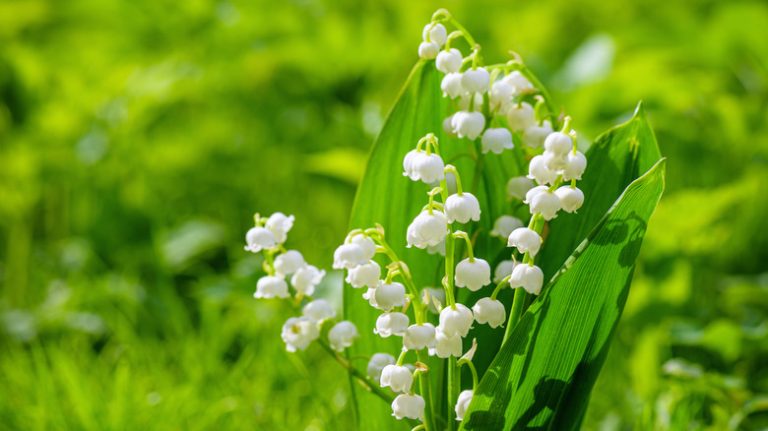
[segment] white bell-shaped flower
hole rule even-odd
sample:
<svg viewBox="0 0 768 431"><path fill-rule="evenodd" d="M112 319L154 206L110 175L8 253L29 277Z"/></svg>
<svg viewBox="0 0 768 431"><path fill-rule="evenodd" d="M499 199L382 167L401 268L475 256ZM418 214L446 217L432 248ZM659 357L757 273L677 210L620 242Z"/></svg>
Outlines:
<svg viewBox="0 0 768 431"><path fill-rule="evenodd" d="M518 264L513 271L509 283L512 288L517 288L521 287L531 294L538 295L542 289L543 281L543 272L539 267L531 264Z"/></svg>
<svg viewBox="0 0 768 431"><path fill-rule="evenodd" d="M574 152L576 153L571 152L567 154L565 166L563 170L563 180L568 181L575 179L576 180L580 180L587 166L587 160L584 154L578 151Z"/></svg>
<svg viewBox="0 0 768 431"><path fill-rule="evenodd" d="M326 272L312 265L306 265L296 270L291 279L291 283L297 292L305 296L310 296L314 293L316 286L320 284L325 276Z"/></svg>
<svg viewBox="0 0 768 431"><path fill-rule="evenodd" d="M573 149L573 142L570 136L562 132L553 132L547 136L544 142L544 149L551 152L564 157L569 152Z"/></svg>
<svg viewBox="0 0 768 431"><path fill-rule="evenodd" d="M535 92L535 88L527 78L519 71L514 71L509 74L502 79L515 89L514 95L518 96Z"/></svg>
<svg viewBox="0 0 768 431"><path fill-rule="evenodd" d="M462 85L465 90L471 93L483 93L489 90L490 76L487 70L481 66L477 68L471 68L462 73Z"/></svg>
<svg viewBox="0 0 768 431"><path fill-rule="evenodd" d="M276 240L274 234L269 230L263 227L253 227L246 232L246 243L245 250L250 252L257 253L265 249L270 249L276 246Z"/></svg>
<svg viewBox="0 0 768 431"><path fill-rule="evenodd" d="M553 132L552 126L550 121L546 120L540 125L534 125L527 128L523 131L522 140L528 146L532 148L540 148L543 144L547 136Z"/></svg>
<svg viewBox="0 0 768 431"><path fill-rule="evenodd" d="M542 243L542 237L535 231L526 227L522 227L514 230L508 237L508 246L517 248L521 254L528 253L532 256L535 256L538 252Z"/></svg>
<svg viewBox="0 0 768 431"><path fill-rule="evenodd" d="M514 148L511 132L505 128L489 128L483 133L481 141L481 152L485 154L486 153L491 152L495 154L501 154L506 149L510 149Z"/></svg>
<svg viewBox="0 0 768 431"><path fill-rule="evenodd" d="M349 243L344 243L335 250L333 268L336 269L350 269L368 262L367 253L359 244Z"/></svg>
<svg viewBox="0 0 768 431"><path fill-rule="evenodd" d="M383 338L387 338L393 335L403 336L408 327L410 322L408 317L406 314L398 312L388 312L380 315L377 319L374 333L377 334Z"/></svg>
<svg viewBox="0 0 768 431"><path fill-rule="evenodd" d="M507 194L511 199L518 200L523 200L527 192L534 187L532 180L524 176L512 177L507 183Z"/></svg>
<svg viewBox="0 0 768 431"><path fill-rule="evenodd" d="M435 43L431 42L421 42L418 48L418 54L420 58L425 59L435 59L440 49L439 45Z"/></svg>
<svg viewBox="0 0 768 431"><path fill-rule="evenodd" d="M466 223L470 221L479 221L481 212L479 201L473 194L466 192L459 194L451 194L446 200L444 207L445 215L450 223L456 222L461 223Z"/></svg>
<svg viewBox="0 0 768 431"><path fill-rule="evenodd" d="M465 137L471 140L476 139L482 133L485 126L485 118L483 114L479 112L460 111L453 114L452 121L453 130L460 139Z"/></svg>
<svg viewBox="0 0 768 431"><path fill-rule="evenodd" d="M494 222L494 226L491 232L490 231L491 236L495 236L503 239L507 239L510 233L515 229L523 226L523 222L519 219L515 217L507 215L502 215Z"/></svg>
<svg viewBox="0 0 768 431"><path fill-rule="evenodd" d="M555 193L560 200L560 204L563 210L569 213L572 213L578 210L583 205L584 199L584 194L578 187L564 186L557 189Z"/></svg>
<svg viewBox="0 0 768 431"><path fill-rule="evenodd" d="M526 194L525 198L523 202L527 204L530 204L535 196L541 193L546 193L549 189L549 187L544 185L540 185L530 189Z"/></svg>
<svg viewBox="0 0 768 431"><path fill-rule="evenodd" d="M546 149L542 155L546 167L551 170L557 172L565 168L567 155L557 153L547 150Z"/></svg>
<svg viewBox="0 0 768 431"><path fill-rule="evenodd" d="M336 312L332 305L327 300L321 299L317 299L308 303L303 307L302 312L303 316L308 318L317 322L322 322L328 319L332 319L336 317Z"/></svg>
<svg viewBox="0 0 768 431"><path fill-rule="evenodd" d="M459 357L463 354L462 338L459 334L451 335L447 335L439 326L436 330L435 345L429 349L429 354L432 356L436 356L440 358L447 358L451 356Z"/></svg>
<svg viewBox="0 0 768 431"><path fill-rule="evenodd" d="M522 131L532 126L536 125L535 112L533 107L529 104L523 101L522 103L510 105L507 110L507 118L510 129L517 131Z"/></svg>
<svg viewBox="0 0 768 431"><path fill-rule="evenodd" d="M426 287L422 289L421 294L422 301L427 307L430 312L435 314L439 313L439 310L446 301L445 290L441 288Z"/></svg>
<svg viewBox="0 0 768 431"><path fill-rule="evenodd" d="M396 307L400 307L404 306L406 302L405 289L404 285L401 283L393 281L390 284L383 281L379 281L378 285L374 288L369 288L363 297L368 300L371 306L385 311L389 311Z"/></svg>
<svg viewBox="0 0 768 431"><path fill-rule="evenodd" d="M516 262L512 260L502 260L496 267L494 271L494 277L493 279L494 283L500 283L503 279L511 274L513 270L516 265Z"/></svg>
<svg viewBox="0 0 768 431"><path fill-rule="evenodd" d="M282 328L281 337L285 343L287 351L292 352L306 349L310 343L319 337L319 329L316 321L303 316L290 318L286 321Z"/></svg>
<svg viewBox="0 0 768 431"><path fill-rule="evenodd" d="M435 246L444 240L448 232L448 222L447 218L443 212L435 210L431 212L424 210L411 222L407 229L407 243L409 248L413 246L423 249L430 246Z"/></svg>
<svg viewBox="0 0 768 431"><path fill-rule="evenodd" d="M288 232L292 229L295 218L293 215L287 216L281 212L277 212L270 215L265 224L265 227L272 232L277 243L281 244L286 241Z"/></svg>
<svg viewBox="0 0 768 431"><path fill-rule="evenodd" d="M557 172L548 168L545 159L543 155L538 155L533 157L529 163L529 171L528 178L535 180L540 184L546 184L553 183L557 178Z"/></svg>
<svg viewBox="0 0 768 431"><path fill-rule="evenodd" d="M445 96L454 99L462 95L465 91L461 83L462 74L458 73L447 73L443 78L441 82L441 89L444 95Z"/></svg>
<svg viewBox="0 0 768 431"><path fill-rule="evenodd" d="M355 267L348 270L347 276L345 280L354 288L371 287L376 287L381 276L381 266L376 262L372 260L364 264Z"/></svg>
<svg viewBox="0 0 768 431"><path fill-rule="evenodd" d="M342 321L335 324L330 330L328 334L329 343L332 349L338 352L340 352L351 346L355 338L359 336L356 326L351 321Z"/></svg>
<svg viewBox="0 0 768 431"><path fill-rule="evenodd" d="M282 276L263 276L257 282L257 288L254 297L258 299L281 298L286 298L289 296L288 285Z"/></svg>
<svg viewBox="0 0 768 431"><path fill-rule="evenodd" d="M295 273L297 270L306 265L306 263L301 253L295 250L289 250L277 256L274 261L274 268L277 274L285 276Z"/></svg>
<svg viewBox="0 0 768 431"><path fill-rule="evenodd" d="M357 234L350 239L350 243L360 246L363 251L366 260L372 260L376 253L376 245L374 241L370 237L361 234Z"/></svg>
<svg viewBox="0 0 768 431"><path fill-rule="evenodd" d="M393 415L396 419L401 420L405 418L417 420L424 420L425 401L420 395L400 394L393 400L392 405Z"/></svg>
<svg viewBox="0 0 768 431"><path fill-rule="evenodd" d="M404 347L409 350L418 350L434 346L435 340L435 327L430 323L425 323L421 324L416 324L409 326L405 333L403 340Z"/></svg>
<svg viewBox="0 0 768 431"><path fill-rule="evenodd" d="M434 153L428 154L424 151L418 150L411 150L403 159L404 175L415 181L422 181L429 184L444 179L444 163L442 159L439 155Z"/></svg>
<svg viewBox="0 0 768 431"><path fill-rule="evenodd" d="M433 246L427 246L426 250L428 254L433 255L438 254L442 256L445 256L446 252L445 247L445 240L444 240L439 243Z"/></svg>
<svg viewBox="0 0 768 431"><path fill-rule="evenodd" d="M405 393L410 391L413 381L413 375L410 369L404 366L392 364L393 365L387 365L381 370L380 385L382 387L390 387L395 392Z"/></svg>
<svg viewBox="0 0 768 431"><path fill-rule="evenodd" d="M456 137L456 135L452 125L453 114L451 114L443 120L442 124L443 132L448 136L452 137Z"/></svg>
<svg viewBox="0 0 768 431"><path fill-rule="evenodd" d="M472 291L476 291L486 285L490 284L491 271L490 266L486 260L479 258L470 259L466 258L458 263L455 270L455 285L458 287L465 287Z"/></svg>
<svg viewBox="0 0 768 431"><path fill-rule="evenodd" d="M446 74L449 73L455 73L460 70L463 60L461 52L455 48L450 48L452 49L442 51L436 55L436 68L441 72Z"/></svg>
<svg viewBox="0 0 768 431"><path fill-rule="evenodd" d="M366 371L369 378L374 381L380 381L381 376L383 368L389 365L394 365L396 362L395 358L391 355L386 353L374 353L368 363Z"/></svg>
<svg viewBox="0 0 768 431"><path fill-rule="evenodd" d="M500 301L486 297L478 300L472 309L475 320L480 324L487 324L492 328L498 327L504 323L506 319L506 312L503 304Z"/></svg>
<svg viewBox="0 0 768 431"><path fill-rule="evenodd" d="M530 214L539 214L547 221L556 217L558 211L560 210L561 206L560 200L556 194L548 190L543 192L537 193L533 196L530 202Z"/></svg>
<svg viewBox="0 0 768 431"><path fill-rule="evenodd" d="M460 111L476 111L482 106L484 102L484 98L483 93L473 93L465 92L459 96L457 105Z"/></svg>
<svg viewBox="0 0 768 431"><path fill-rule="evenodd" d="M458 421L462 421L467 411L473 397L473 390L463 390L459 395L455 406L456 420Z"/></svg>
<svg viewBox="0 0 768 431"><path fill-rule="evenodd" d="M435 43L441 47L446 43L447 39L447 30L442 24L438 23L428 23L423 29L422 36L424 41L427 41Z"/></svg>
<svg viewBox="0 0 768 431"><path fill-rule="evenodd" d="M498 80L492 84L489 97L490 109L500 111L505 111L511 102L514 94L514 87L504 80Z"/></svg>
<svg viewBox="0 0 768 431"><path fill-rule="evenodd" d="M460 302L453 305L445 307L440 313L439 320L439 328L445 335L450 336L458 335L461 337L465 337L470 329L474 319L471 310Z"/></svg>

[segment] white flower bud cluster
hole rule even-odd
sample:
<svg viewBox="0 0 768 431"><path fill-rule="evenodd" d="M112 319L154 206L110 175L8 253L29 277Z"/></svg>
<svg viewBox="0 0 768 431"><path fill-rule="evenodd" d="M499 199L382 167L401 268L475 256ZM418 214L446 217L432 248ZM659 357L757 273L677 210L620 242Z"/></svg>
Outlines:
<svg viewBox="0 0 768 431"><path fill-rule="evenodd" d="M336 311L330 303L323 299L311 299L317 286L321 283L325 275L325 271L307 263L301 253L296 250L286 250L284 245L295 218L279 212L263 219L257 214L255 218L256 225L246 233L246 251L263 254L265 275L258 280L254 297L259 299L282 298L301 302L304 298L311 300L302 307L302 316L289 318L282 327L281 336L289 352L306 349L312 342L320 338L322 325L327 321L333 321L336 317ZM349 347L358 335L357 329L353 323L348 321L341 321L334 324L328 332L328 344L332 349L340 352ZM348 247L338 256L338 260L346 262L366 256L366 250L362 249L370 244L357 242L354 247ZM293 288L291 292L287 279ZM365 273L359 277L365 278Z"/></svg>

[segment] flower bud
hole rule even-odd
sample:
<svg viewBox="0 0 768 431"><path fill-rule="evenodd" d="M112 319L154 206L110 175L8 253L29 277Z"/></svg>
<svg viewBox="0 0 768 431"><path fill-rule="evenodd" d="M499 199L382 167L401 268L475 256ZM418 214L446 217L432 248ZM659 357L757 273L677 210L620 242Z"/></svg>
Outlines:
<svg viewBox="0 0 768 431"><path fill-rule="evenodd" d="M371 287L376 287L381 276L381 269L379 264L372 260L367 263L355 267L348 270L346 281L348 283L354 288Z"/></svg>
<svg viewBox="0 0 768 431"><path fill-rule="evenodd" d="M452 123L453 129L459 138L465 137L471 140L476 139L482 133L485 126L485 118L482 113L478 112L459 111L454 114L452 118Z"/></svg>
<svg viewBox="0 0 768 431"><path fill-rule="evenodd" d="M547 136L552 133L553 130L550 121L545 120L541 126L537 125L530 126L523 131L522 139L526 145L532 148L538 148L542 146Z"/></svg>
<svg viewBox="0 0 768 431"><path fill-rule="evenodd" d="M461 52L457 48L452 48L449 50L444 50L437 54L436 61L436 68L441 72L446 74L449 73L455 73L460 70L463 60Z"/></svg>
<svg viewBox="0 0 768 431"><path fill-rule="evenodd" d="M525 102L517 104L512 104L507 111L507 118L510 129L517 131L522 131L536 124L534 108L531 105Z"/></svg>
<svg viewBox="0 0 768 431"><path fill-rule="evenodd" d="M293 215L287 216L280 212L275 212L266 220L265 227L274 235L275 241L279 244L284 243L287 238L287 234L292 228L295 219Z"/></svg>
<svg viewBox="0 0 768 431"><path fill-rule="evenodd" d="M491 236L495 236L503 239L507 239L510 233L515 229L523 226L522 221L515 217L507 215L502 215L495 221L493 229L490 233Z"/></svg>
<svg viewBox="0 0 768 431"><path fill-rule="evenodd" d="M557 178L557 172L548 168L545 159L543 155L537 155L532 158L529 164L529 171L528 178L536 180L540 184L544 184L553 183Z"/></svg>
<svg viewBox="0 0 768 431"><path fill-rule="evenodd" d="M584 194L578 187L564 186L557 189L555 193L559 199L563 210L569 213L572 213L576 211L583 205L584 199Z"/></svg>
<svg viewBox="0 0 768 431"><path fill-rule="evenodd" d="M422 34L423 40L426 41L432 42L442 47L446 43L447 39L447 30L442 24L438 23L430 23L424 26Z"/></svg>
<svg viewBox="0 0 768 431"><path fill-rule="evenodd" d="M424 323L422 324L416 324L409 326L405 333L403 341L405 348L409 350L420 350L429 347L433 347L435 342L435 327L430 323Z"/></svg>
<svg viewBox="0 0 768 431"><path fill-rule="evenodd" d="M407 228L407 243L409 248L413 246L423 249L429 246L436 246L446 238L448 231L448 220L444 213L433 209L431 214L426 210L420 213Z"/></svg>
<svg viewBox="0 0 768 431"><path fill-rule="evenodd" d="M420 58L425 59L434 59L437 55L440 48L438 44L431 42L421 42L418 48L418 54Z"/></svg>
<svg viewBox="0 0 768 431"><path fill-rule="evenodd" d="M377 334L383 338L387 338L392 335L403 336L409 325L409 319L406 314L398 312L382 313L377 319L374 333Z"/></svg>
<svg viewBox="0 0 768 431"><path fill-rule="evenodd" d="M539 234L535 231L526 227L522 227L514 230L508 237L508 247L516 247L521 254L530 253L531 256L535 256L538 252L542 243L542 239Z"/></svg>
<svg viewBox="0 0 768 431"><path fill-rule="evenodd" d="M245 250L257 253L265 249L270 249L276 246L276 240L273 233L269 230L263 227L253 227L246 232L246 243Z"/></svg>
<svg viewBox="0 0 768 431"><path fill-rule="evenodd" d="M568 181L575 179L580 181L587 165L587 160L584 154L578 151L575 153L571 152L567 155L564 169L563 170L563 180Z"/></svg>
<svg viewBox="0 0 768 431"><path fill-rule="evenodd" d="M425 407L425 402L423 398L418 395L401 394L396 397L392 403L393 416L400 420L404 418L419 420L423 420Z"/></svg>
<svg viewBox="0 0 768 431"><path fill-rule="evenodd" d="M286 345L286 350L293 353L297 350L304 350L313 341L319 337L319 329L317 323L313 320L306 317L294 317L288 319L282 328L281 337Z"/></svg>
<svg viewBox="0 0 768 431"><path fill-rule="evenodd" d="M458 421L462 421L467 411L473 397L473 390L463 390L459 395L455 406L456 420Z"/></svg>
<svg viewBox="0 0 768 431"><path fill-rule="evenodd" d="M432 356L436 356L440 358L447 358L451 356L458 357L462 356L462 340L461 336L457 334L453 335L447 335L439 326L436 330L435 345L429 349L429 354Z"/></svg>
<svg viewBox="0 0 768 431"><path fill-rule="evenodd" d="M512 136L509 130L505 128L489 128L483 133L481 143L481 152L484 153L492 152L495 154L501 154L506 149L510 149L514 148Z"/></svg>
<svg viewBox="0 0 768 431"><path fill-rule="evenodd" d="M368 363L367 368L367 375L371 380L376 381L380 381L381 376L383 368L388 365L392 365L396 362L395 358L391 355L386 353L375 353L371 358Z"/></svg>
<svg viewBox="0 0 768 431"><path fill-rule="evenodd" d="M455 305L445 307L441 312L439 318L439 328L445 335L450 336L458 335L465 338L473 322L473 316L471 310L464 305L459 303L453 304Z"/></svg>
<svg viewBox="0 0 768 431"><path fill-rule="evenodd" d="M310 296L314 293L316 286L321 283L326 273L324 270L320 270L316 267L312 265L305 265L297 270L291 278L291 283L296 291L301 294L306 296Z"/></svg>
<svg viewBox="0 0 768 431"><path fill-rule="evenodd" d="M535 88L527 78L519 71L514 71L509 74L502 79L514 88L514 95L518 96L530 93L535 92Z"/></svg>
<svg viewBox="0 0 768 431"><path fill-rule="evenodd" d="M564 133L560 132L554 132L549 134L546 138L544 142L544 146L545 150L556 154L561 156L565 156L568 152L572 150L573 146L573 142L570 136Z"/></svg>
<svg viewBox="0 0 768 431"><path fill-rule="evenodd" d="M263 276L257 282L257 288L254 297L258 299L266 299L278 297L279 298L287 298L289 295L288 290L288 286L283 277L277 276Z"/></svg>
<svg viewBox="0 0 768 431"><path fill-rule="evenodd" d="M506 319L506 313L503 305L500 301L486 297L479 299L472 308L475 320L480 324L484 324L486 323L492 328L498 327L504 323Z"/></svg>
<svg viewBox="0 0 768 431"><path fill-rule="evenodd" d="M340 352L352 345L353 340L359 336L356 326L351 321L341 321L334 325L330 330L328 334L329 343L332 349L338 352Z"/></svg>
<svg viewBox="0 0 768 431"><path fill-rule="evenodd" d="M336 312L332 305L327 301L323 299L318 299L310 302L305 305L302 310L303 316L308 318L317 322L321 322L325 320L335 318Z"/></svg>
<svg viewBox="0 0 768 431"><path fill-rule="evenodd" d="M487 70L482 67L477 67L479 68L469 69L462 73L462 85L467 92L474 93L483 93L488 90L490 82L490 76Z"/></svg>
<svg viewBox="0 0 768 431"><path fill-rule="evenodd" d="M443 78L441 82L441 89L443 92L444 96L454 99L458 97L465 92L465 90L462 85L461 82L462 75L459 73L447 73Z"/></svg>
<svg viewBox="0 0 768 431"><path fill-rule="evenodd" d="M455 270L455 285L458 287L465 287L472 291L476 291L486 285L490 284L490 267L487 261L479 258L473 260L466 258L459 262Z"/></svg>
<svg viewBox="0 0 768 431"><path fill-rule="evenodd" d="M500 283L503 279L511 274L516 264L513 260L502 260L497 266L494 271L494 277L493 279L494 283Z"/></svg>
<svg viewBox="0 0 768 431"><path fill-rule="evenodd" d="M284 276L292 274L302 267L306 265L303 257L301 253L295 250L289 250L277 256L274 262L274 268L277 274Z"/></svg>
<svg viewBox="0 0 768 431"><path fill-rule="evenodd" d="M530 214L540 214L547 221L556 217L558 211L561 207L560 200L556 194L547 190L547 191L535 194L530 203Z"/></svg>
<svg viewBox="0 0 768 431"><path fill-rule="evenodd" d="M525 196L528 191L534 187L533 182L528 178L524 176L510 178L507 184L507 194L511 199L520 200L524 200Z"/></svg>
<svg viewBox="0 0 768 431"><path fill-rule="evenodd" d="M390 387L395 392L402 392L400 393L410 392L413 381L413 376L411 370L404 366L394 365L387 365L382 370L380 380L381 387Z"/></svg>
<svg viewBox="0 0 768 431"><path fill-rule="evenodd" d="M448 222L468 223L471 220L476 221L480 221L480 205L476 197L470 193L466 192L460 194L451 194L446 200L444 207L445 212Z"/></svg>
<svg viewBox="0 0 768 431"><path fill-rule="evenodd" d="M543 272L539 267L531 264L518 264L513 271L509 283L512 288L516 288L521 287L531 294L538 295L542 289L543 281Z"/></svg>

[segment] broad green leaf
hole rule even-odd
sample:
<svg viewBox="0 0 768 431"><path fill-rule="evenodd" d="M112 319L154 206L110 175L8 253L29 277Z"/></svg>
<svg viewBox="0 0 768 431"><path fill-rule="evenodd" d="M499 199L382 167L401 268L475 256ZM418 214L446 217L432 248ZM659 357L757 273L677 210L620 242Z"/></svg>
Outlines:
<svg viewBox="0 0 768 431"><path fill-rule="evenodd" d="M650 216L656 206L664 188L664 160L656 163L649 171L629 185L587 238L581 243L525 314L483 377L462 426L466 430L550 429L555 430L579 429L589 398L590 392L607 354L611 338L627 297L634 266Z"/></svg>

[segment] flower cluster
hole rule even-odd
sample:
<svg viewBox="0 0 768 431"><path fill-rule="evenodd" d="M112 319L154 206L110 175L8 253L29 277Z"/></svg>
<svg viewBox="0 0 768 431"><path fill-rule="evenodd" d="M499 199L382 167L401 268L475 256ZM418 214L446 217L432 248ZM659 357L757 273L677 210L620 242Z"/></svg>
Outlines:
<svg viewBox="0 0 768 431"><path fill-rule="evenodd" d="M255 226L246 233L246 243L245 250L263 255L263 269L266 274L257 281L254 297L258 299L269 299L273 298L292 299L293 304L307 303L303 306L301 316L289 318L283 326L281 335L288 351L305 350L310 343L320 338L324 322L334 322L337 312L329 302L323 299L312 299L315 290L325 276L325 271L307 263L300 252L296 250L287 250L284 246L288 233L293 227L294 217L278 212L266 218L262 218L259 214L254 215ZM328 344L334 351L341 351L350 346L358 334L355 324L348 321L341 321L334 324L327 333Z"/></svg>

